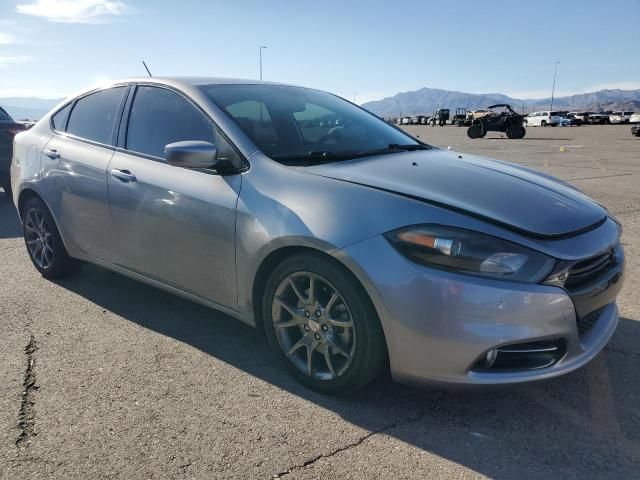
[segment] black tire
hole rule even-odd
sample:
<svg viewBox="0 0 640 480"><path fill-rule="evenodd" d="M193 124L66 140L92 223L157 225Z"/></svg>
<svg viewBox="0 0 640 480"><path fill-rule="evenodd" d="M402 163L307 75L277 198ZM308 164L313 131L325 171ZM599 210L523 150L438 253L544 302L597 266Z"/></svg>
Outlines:
<svg viewBox="0 0 640 480"><path fill-rule="evenodd" d="M386 343L380 322L376 312L364 289L344 267L319 255L309 254L298 254L288 258L278 265L268 278L262 300L262 316L265 333L270 345L282 360L293 377L310 389L328 394L347 394L363 387L379 375L387 363ZM294 360L285 351L286 347L281 345L274 323L273 304L277 289L293 274L304 275L310 273L329 282L342 297L352 318L355 339L353 355L346 369L334 378L326 379L315 378L302 371L294 364ZM293 327L293 335L305 336L305 332L300 325ZM316 360L321 352L312 350ZM326 360L322 360L320 366L329 364ZM312 334L307 325L304 330Z"/></svg>
<svg viewBox="0 0 640 480"><path fill-rule="evenodd" d="M467 134L469 138L473 139L480 138L484 136L483 134L482 127L479 125L471 125L467 130Z"/></svg>
<svg viewBox="0 0 640 480"><path fill-rule="evenodd" d="M547 126L547 122L544 120L542 120L540 124L541 127L545 127Z"/></svg>
<svg viewBox="0 0 640 480"><path fill-rule="evenodd" d="M78 265L78 261L69 256L64 245L54 220L49 210L42 200L36 196L27 201L22 210L23 228L23 235L29 256L33 264L43 277L48 278L55 278L63 276L73 272ZM48 261L44 262L40 261L36 258L37 254L30 245L30 241L37 235L33 232L34 218L43 220L40 222L34 222L43 224L47 232L47 251L51 251L50 255L43 257ZM40 237L40 244L42 244L42 237Z"/></svg>
<svg viewBox="0 0 640 480"><path fill-rule="evenodd" d="M524 127L517 125L510 125L506 128L505 132L508 138L511 139L518 139L523 138L526 132L524 128Z"/></svg>

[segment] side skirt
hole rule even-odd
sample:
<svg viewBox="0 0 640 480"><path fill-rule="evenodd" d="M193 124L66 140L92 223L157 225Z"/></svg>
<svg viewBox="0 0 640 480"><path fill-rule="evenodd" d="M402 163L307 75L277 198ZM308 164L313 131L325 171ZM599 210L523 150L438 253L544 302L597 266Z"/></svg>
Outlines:
<svg viewBox="0 0 640 480"><path fill-rule="evenodd" d="M221 312L230 316L250 326L255 328L256 324L254 319L230 308L179 289L146 276L119 266L91 257L84 255L73 255L79 259L120 274L127 277L154 287L185 299L194 302Z"/></svg>

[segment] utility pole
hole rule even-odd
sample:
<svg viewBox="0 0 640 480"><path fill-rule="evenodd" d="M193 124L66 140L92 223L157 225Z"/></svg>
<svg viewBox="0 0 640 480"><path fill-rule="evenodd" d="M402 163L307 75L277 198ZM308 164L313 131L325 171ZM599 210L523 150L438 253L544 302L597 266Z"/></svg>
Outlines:
<svg viewBox="0 0 640 480"><path fill-rule="evenodd" d="M263 45L259 46L259 58L260 80L262 80L263 76L262 57L262 50L267 48L267 46L261 46Z"/></svg>
<svg viewBox="0 0 640 480"><path fill-rule="evenodd" d="M556 60L555 64L553 82L552 93L551 97L551 101L550 110L553 110L553 105L555 89L556 80L557 70L558 64L561 62L557 61Z"/></svg>

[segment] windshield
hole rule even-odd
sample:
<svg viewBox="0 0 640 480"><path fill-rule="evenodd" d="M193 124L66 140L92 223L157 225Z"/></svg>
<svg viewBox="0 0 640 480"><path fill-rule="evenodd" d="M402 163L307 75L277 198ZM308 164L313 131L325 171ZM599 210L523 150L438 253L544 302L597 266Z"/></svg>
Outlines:
<svg viewBox="0 0 640 480"><path fill-rule="evenodd" d="M11 121L12 121L11 117L8 115L4 109L0 108L0 121L6 122Z"/></svg>
<svg viewBox="0 0 640 480"><path fill-rule="evenodd" d="M340 98L329 93L305 88L274 85L248 85L205 85L199 87L214 103L227 112L263 153L276 160L302 164L312 159L319 161L331 161L397 151L430 148L375 116Z"/></svg>

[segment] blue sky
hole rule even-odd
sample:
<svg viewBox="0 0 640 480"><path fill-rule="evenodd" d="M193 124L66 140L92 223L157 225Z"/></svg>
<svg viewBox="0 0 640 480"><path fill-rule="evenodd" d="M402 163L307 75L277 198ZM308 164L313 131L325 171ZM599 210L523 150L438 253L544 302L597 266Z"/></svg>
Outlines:
<svg viewBox="0 0 640 480"><path fill-rule="evenodd" d="M258 77L258 47L264 44L264 78L329 90L360 103L424 86L479 93L499 92L525 98L550 96L554 62L559 61L557 89L559 95L591 91L603 88L640 88L640 59L637 30L640 17L640 1L476 1L378 1L236 0L232 1L48 0L0 0L0 96L63 96L103 80L145 74L140 61L145 59L155 75L200 75L251 78Z"/></svg>

